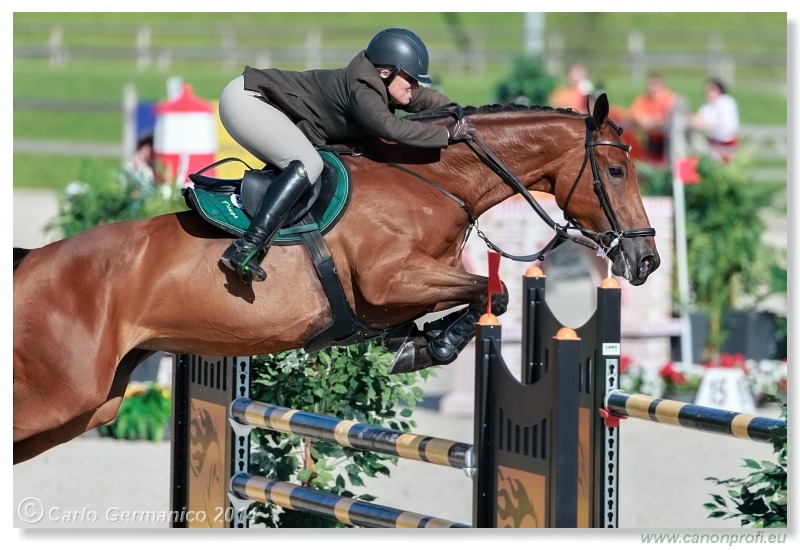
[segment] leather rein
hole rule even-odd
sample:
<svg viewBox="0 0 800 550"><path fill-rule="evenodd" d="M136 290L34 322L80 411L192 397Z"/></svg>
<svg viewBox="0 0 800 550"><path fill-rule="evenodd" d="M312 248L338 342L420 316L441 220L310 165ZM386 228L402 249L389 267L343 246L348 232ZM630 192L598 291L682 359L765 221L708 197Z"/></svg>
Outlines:
<svg viewBox="0 0 800 550"><path fill-rule="evenodd" d="M513 261L530 262L544 259L545 255L568 240L595 250L598 256L604 257L627 238L648 237L655 236L656 232L652 227L628 230L621 229L612 207L598 168L594 148L598 146L611 146L620 148L628 152L632 146L612 141L593 141L592 134L595 129L594 119L588 115L585 119L586 128L585 153L583 162L562 208L566 223L561 225L554 221L528 190L487 146L478 138L474 136L466 143L482 162L491 168L502 180L523 197L545 223L555 231L555 235L544 248L532 254L520 256L507 253L489 239L479 228L477 219L467 204L428 179L399 164L389 163L393 166L415 176L460 205L467 213L471 226L464 239L465 243L472 228L490 249ZM611 227L609 231L597 232L581 226L568 212L567 208L570 200L588 164L592 172L594 189ZM568 233L572 230L579 231L583 236L596 238L598 242ZM461 112L458 108L455 112L447 112L449 116L461 118Z"/></svg>

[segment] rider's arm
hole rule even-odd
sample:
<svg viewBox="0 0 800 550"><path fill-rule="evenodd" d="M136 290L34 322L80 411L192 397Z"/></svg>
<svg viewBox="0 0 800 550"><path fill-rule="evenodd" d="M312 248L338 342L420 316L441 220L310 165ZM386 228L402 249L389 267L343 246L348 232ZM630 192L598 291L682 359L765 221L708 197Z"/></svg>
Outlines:
<svg viewBox="0 0 800 550"><path fill-rule="evenodd" d="M448 144L449 134L445 126L422 122L405 120L396 116L390 111L379 93L368 86L362 85L354 87L351 91L351 114L366 133L373 137L413 146L432 148L445 148ZM443 98L445 97L432 90L428 90ZM426 100L435 97L425 94Z"/></svg>

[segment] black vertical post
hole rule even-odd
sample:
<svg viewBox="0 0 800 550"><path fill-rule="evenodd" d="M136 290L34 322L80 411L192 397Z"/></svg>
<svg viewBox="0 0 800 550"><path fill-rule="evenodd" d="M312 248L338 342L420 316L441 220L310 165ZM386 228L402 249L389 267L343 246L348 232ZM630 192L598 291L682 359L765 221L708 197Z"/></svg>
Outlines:
<svg viewBox="0 0 800 550"><path fill-rule="evenodd" d="M500 355L501 339L501 326L497 324L483 324L497 319L492 316L485 315L478 323L475 343L476 353L475 360L474 429L474 452L477 463L477 470L473 483L473 527L480 528L494 527L496 523L496 466L493 435L494 425L493 413L495 408L490 372L493 364L493 358Z"/></svg>
<svg viewBox="0 0 800 550"><path fill-rule="evenodd" d="M187 528L189 448L189 433L190 423L189 418L188 375L189 369L187 364L188 356L181 354L174 355L173 372L172 395L171 456L171 526L175 528Z"/></svg>
<svg viewBox="0 0 800 550"><path fill-rule="evenodd" d="M576 528L578 519L578 469L579 463L578 440L578 420L579 398L576 382L580 367L580 342L574 330L563 327L553 339L553 349L551 369L556 373L553 413L552 441L550 505L551 517L549 526L559 528Z"/></svg>
<svg viewBox="0 0 800 550"><path fill-rule="evenodd" d="M522 359L521 380L523 384L530 385L540 380L543 373L542 343L537 324L538 310L545 304L545 277L541 270L535 267L528 270L524 277L522 286L523 298L522 324L523 330L521 341L521 353Z"/></svg>
<svg viewBox="0 0 800 550"><path fill-rule="evenodd" d="M171 523L173 527L247 527L246 510L234 509L230 500L229 483L235 473L246 472L249 464L249 434L234 433L229 420L229 407L233 398L249 396L249 357L233 357L177 355L173 378L173 406Z"/></svg>
<svg viewBox="0 0 800 550"><path fill-rule="evenodd" d="M593 527L618 528L618 500L620 440L618 427L607 427L604 418L598 413L604 406L605 395L611 390L619 387L621 344L621 290L617 281L611 277L602 281L597 292L597 354L595 374L593 382L594 409L593 474L593 482L594 508Z"/></svg>

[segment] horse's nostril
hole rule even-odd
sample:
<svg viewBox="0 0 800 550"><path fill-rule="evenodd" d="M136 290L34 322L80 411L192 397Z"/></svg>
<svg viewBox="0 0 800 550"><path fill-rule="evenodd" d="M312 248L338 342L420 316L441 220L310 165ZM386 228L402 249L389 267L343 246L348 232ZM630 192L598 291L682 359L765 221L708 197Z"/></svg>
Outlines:
<svg viewBox="0 0 800 550"><path fill-rule="evenodd" d="M640 261L639 266L639 277L645 277L654 271L658 267L659 263L658 259L652 255L648 255L643 257Z"/></svg>

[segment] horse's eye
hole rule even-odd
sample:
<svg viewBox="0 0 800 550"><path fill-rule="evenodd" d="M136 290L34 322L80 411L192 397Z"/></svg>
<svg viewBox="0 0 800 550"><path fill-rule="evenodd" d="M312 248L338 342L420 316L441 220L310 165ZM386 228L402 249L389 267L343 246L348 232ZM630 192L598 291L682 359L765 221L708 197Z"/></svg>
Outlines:
<svg viewBox="0 0 800 550"><path fill-rule="evenodd" d="M609 170L610 175L614 178L624 178L625 174L625 172L624 168L620 167L611 167Z"/></svg>

